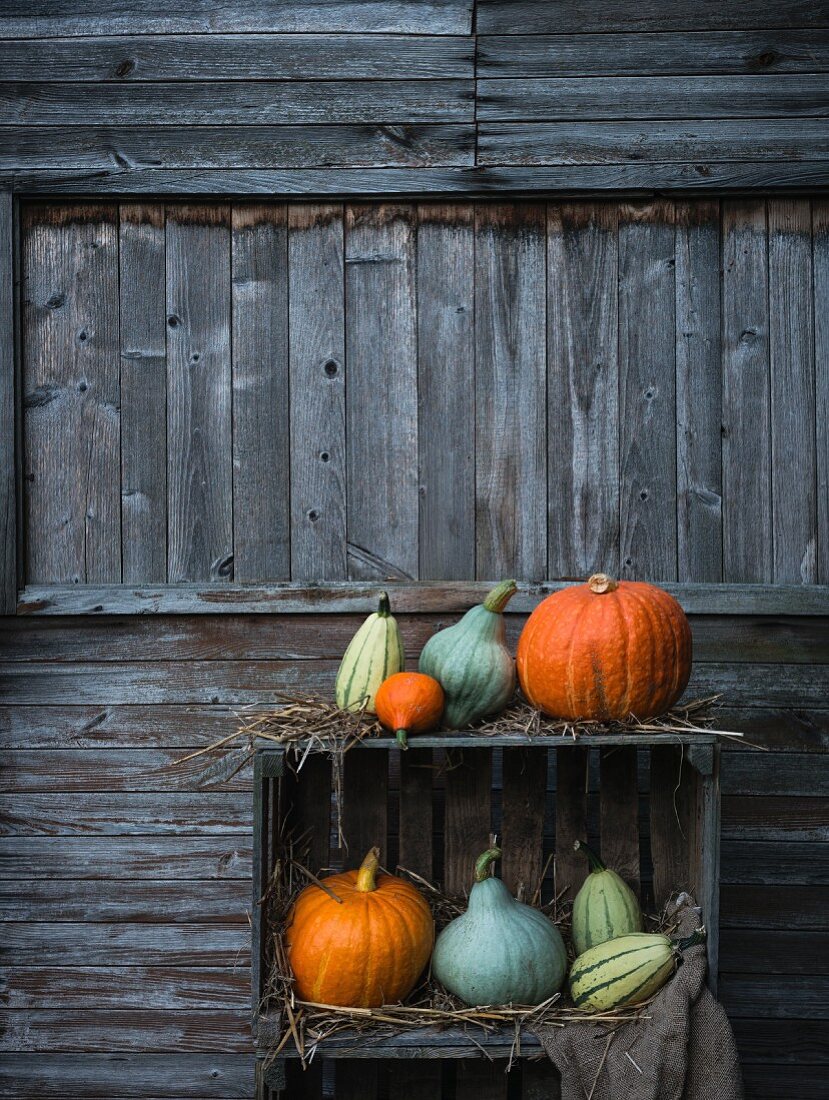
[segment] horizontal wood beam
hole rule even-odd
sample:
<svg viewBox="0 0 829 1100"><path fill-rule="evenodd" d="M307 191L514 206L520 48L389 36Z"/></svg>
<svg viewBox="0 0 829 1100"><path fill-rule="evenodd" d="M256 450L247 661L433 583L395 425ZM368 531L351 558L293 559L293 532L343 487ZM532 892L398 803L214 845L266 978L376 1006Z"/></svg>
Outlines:
<svg viewBox="0 0 829 1100"><path fill-rule="evenodd" d="M227 585L176 584L141 587L113 585L28 585L19 596L16 612L21 615L236 614L260 613L297 614L370 613L384 587L391 589L396 613L460 613L481 602L495 582L461 582L364 583L344 582L315 586L305 584ZM711 615L829 615L829 585L800 585L686 584L666 583L662 586L676 597L688 614ZM529 613L547 595L574 582L551 581L535 584L522 584L510 604L510 613Z"/></svg>

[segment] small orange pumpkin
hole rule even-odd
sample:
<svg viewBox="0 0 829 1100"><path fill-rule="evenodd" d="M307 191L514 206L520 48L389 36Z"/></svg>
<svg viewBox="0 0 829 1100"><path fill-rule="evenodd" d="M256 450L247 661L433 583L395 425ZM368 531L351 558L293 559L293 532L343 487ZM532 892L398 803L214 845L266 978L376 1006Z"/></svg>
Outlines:
<svg viewBox="0 0 829 1100"><path fill-rule="evenodd" d="M325 889L313 884L304 889L296 900L285 935L288 957L294 976L297 995L301 1000L338 1006L368 1008L401 1001L412 991L430 956L434 943L434 923L429 906L415 887L403 879L385 873L378 876L379 848L370 849L360 868L325 878Z"/></svg>
<svg viewBox="0 0 829 1100"><path fill-rule="evenodd" d="M681 697L690 677L692 642L688 621L680 605L664 590L643 582L617 581L603 574L594 574L586 584L566 588L547 597L531 614L520 636L517 651L517 671L521 689L530 703L551 717L573 720L583 719L602 721L653 717L667 710Z"/></svg>
<svg viewBox="0 0 829 1100"><path fill-rule="evenodd" d="M400 672L388 677L377 690L375 701L376 714L381 723L388 729L394 731L402 749L407 748L407 734L426 732L435 728L439 722L444 709L445 699L443 690L439 682L426 674L414 672Z"/></svg>

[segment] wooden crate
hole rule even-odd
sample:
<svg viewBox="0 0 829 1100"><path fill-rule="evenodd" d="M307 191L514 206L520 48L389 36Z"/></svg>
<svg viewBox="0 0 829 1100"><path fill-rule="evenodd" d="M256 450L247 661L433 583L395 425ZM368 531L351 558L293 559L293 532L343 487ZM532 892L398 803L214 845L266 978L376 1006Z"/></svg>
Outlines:
<svg viewBox="0 0 829 1100"><path fill-rule="evenodd" d="M719 839L718 745L713 735L651 736L603 735L580 740L516 735L489 737L463 735L418 737L408 753L400 753L392 739L374 739L346 753L342 771L342 823L348 851L336 848L336 823L332 818L332 764L325 755L310 755L296 775L279 748L259 751L255 766L253 953L253 1001L260 1059L278 1031L278 1018L258 1013L269 952L259 903L287 832L308 838L307 859L312 870L354 868L371 845L380 844L385 867L401 866L440 882L449 893L467 891L475 857L488 846L491 833L496 833L505 853L499 871L512 892L535 889L550 856L554 854L555 879L544 880L548 896L567 887L570 899L587 874L587 862L573 851L573 840L589 838L641 896L645 911L658 912L673 891L693 891L707 923L711 985L717 974ZM475 1028L468 1031L423 1029L374 1044L363 1035L343 1034L325 1044L324 1055L304 1071L288 1043L284 1059L257 1074L260 1097L287 1097L434 1100L444 1097L483 1100L552 1095L556 1077L549 1063L539 1060L539 1041L529 1034L522 1036L520 1062L504 1074L514 1033L486 1034Z"/></svg>

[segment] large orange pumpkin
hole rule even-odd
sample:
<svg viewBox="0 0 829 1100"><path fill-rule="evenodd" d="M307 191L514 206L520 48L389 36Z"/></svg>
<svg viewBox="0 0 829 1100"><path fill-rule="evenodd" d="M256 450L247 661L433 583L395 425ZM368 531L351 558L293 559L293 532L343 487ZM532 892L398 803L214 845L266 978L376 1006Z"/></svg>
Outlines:
<svg viewBox="0 0 829 1100"><path fill-rule="evenodd" d="M287 950L299 1000L348 1007L374 1007L402 1000L412 991L430 956L434 942L434 923L428 904L412 884L395 876L378 873L379 848L372 848L359 869L325 878L325 890L315 884L305 888L296 900L286 931Z"/></svg>
<svg viewBox="0 0 829 1100"><path fill-rule="evenodd" d="M689 624L681 607L668 593L645 582L616 581L603 574L594 574L586 584L566 588L547 597L530 616L520 636L517 651L517 671L521 689L530 703L551 717L575 720L645 719L665 712L681 697L690 676L692 643Z"/></svg>
<svg viewBox="0 0 829 1100"><path fill-rule="evenodd" d="M401 748L407 749L407 735L411 733L422 733L434 729L440 721L445 701L444 692L439 682L432 677L418 672L399 672L388 677L377 690L375 698L375 711L382 725L395 733Z"/></svg>

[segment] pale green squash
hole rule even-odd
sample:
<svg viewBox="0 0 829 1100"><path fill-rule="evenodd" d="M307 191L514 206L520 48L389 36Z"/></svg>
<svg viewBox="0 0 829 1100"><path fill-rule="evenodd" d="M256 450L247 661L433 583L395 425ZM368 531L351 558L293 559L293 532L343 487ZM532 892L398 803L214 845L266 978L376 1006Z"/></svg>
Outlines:
<svg viewBox="0 0 829 1100"><path fill-rule="evenodd" d="M487 850L477 861L467 911L444 928L438 937L432 959L432 974L451 992L471 1006L508 1004L537 1005L556 994L563 983L567 962L565 945L556 926L540 911L515 900L501 880L488 875L491 863L500 857L500 849Z"/></svg>
<svg viewBox="0 0 829 1100"><path fill-rule="evenodd" d="M642 916L638 901L633 891L615 871L607 868L590 848L582 842L576 841L573 848L584 852L590 864L591 871L575 898L572 913L572 938L576 953L580 955L592 947L617 937L640 931L642 927Z"/></svg>
<svg viewBox="0 0 829 1100"><path fill-rule="evenodd" d="M390 604L388 594L383 592L379 598L378 611L368 616L349 643L336 676L335 691L337 705L343 710L362 711L371 714L375 713L375 698L377 690L386 678L403 670L405 666L405 656L398 624L390 612Z"/></svg>
<svg viewBox="0 0 829 1100"><path fill-rule="evenodd" d="M437 680L443 688L446 700L442 724L451 729L461 729L504 708L514 693L516 680L515 663L506 645L503 610L518 587L513 579L501 583L488 594L484 603L471 608L459 622L433 635L424 646L419 662L419 670Z"/></svg>

